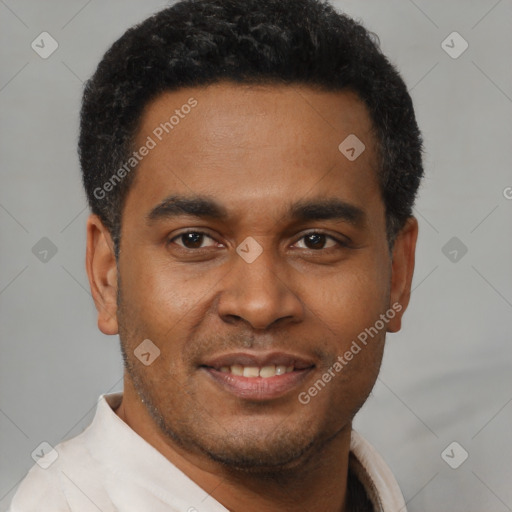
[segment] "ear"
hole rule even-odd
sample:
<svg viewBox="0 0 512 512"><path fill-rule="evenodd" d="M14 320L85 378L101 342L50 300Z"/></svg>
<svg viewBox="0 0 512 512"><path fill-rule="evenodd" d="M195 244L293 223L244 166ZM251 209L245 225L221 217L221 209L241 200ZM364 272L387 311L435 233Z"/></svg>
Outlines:
<svg viewBox="0 0 512 512"><path fill-rule="evenodd" d="M408 305L410 298L412 281L415 263L415 252L418 233L418 223L415 217L410 216L407 220L404 226L398 234L395 240L392 256L392 270L390 296L390 307L396 311L396 316L387 323L387 332L397 332L400 330L402 317Z"/></svg>
<svg viewBox="0 0 512 512"><path fill-rule="evenodd" d="M98 314L98 327L104 334L113 335L118 334L117 309L117 268L113 242L110 233L97 215L91 214L87 221L87 234L86 267L91 291Z"/></svg>

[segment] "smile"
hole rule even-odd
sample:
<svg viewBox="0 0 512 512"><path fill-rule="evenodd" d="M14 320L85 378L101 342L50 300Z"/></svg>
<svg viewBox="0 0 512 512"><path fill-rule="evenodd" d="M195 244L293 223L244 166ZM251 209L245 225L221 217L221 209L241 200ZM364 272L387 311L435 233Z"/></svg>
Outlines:
<svg viewBox="0 0 512 512"><path fill-rule="evenodd" d="M239 376L248 377L255 377L268 378L287 373L293 372L295 366L275 365L270 365L261 367L253 366L244 366L236 364L231 366L222 366L219 370L223 373L228 373Z"/></svg>
<svg viewBox="0 0 512 512"><path fill-rule="evenodd" d="M217 357L200 366L200 369L205 371L215 384L223 391L240 398L257 401L274 399L286 395L299 387L315 366L312 360L288 354L280 353L257 354L253 353L235 353Z"/></svg>

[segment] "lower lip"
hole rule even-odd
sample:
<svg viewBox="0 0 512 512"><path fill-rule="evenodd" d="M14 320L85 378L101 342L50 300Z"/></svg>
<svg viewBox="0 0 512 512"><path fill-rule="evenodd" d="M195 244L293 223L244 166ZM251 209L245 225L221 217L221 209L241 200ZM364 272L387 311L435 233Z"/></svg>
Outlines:
<svg viewBox="0 0 512 512"><path fill-rule="evenodd" d="M278 398L287 394L295 389L302 383L313 368L297 370L282 375L265 378L259 377L245 377L222 372L209 367L202 367L213 379L231 394L243 399L260 401Z"/></svg>

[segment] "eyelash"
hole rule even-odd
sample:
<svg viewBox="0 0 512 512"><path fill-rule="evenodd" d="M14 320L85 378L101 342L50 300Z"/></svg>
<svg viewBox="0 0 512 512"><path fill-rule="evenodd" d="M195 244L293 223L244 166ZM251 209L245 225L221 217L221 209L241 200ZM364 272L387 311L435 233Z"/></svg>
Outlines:
<svg viewBox="0 0 512 512"><path fill-rule="evenodd" d="M313 234L324 235L326 239L330 239L337 243L339 247L336 249L343 248L349 248L349 243L321 231L311 231L301 236L295 243ZM196 234L203 235L213 240L215 240L212 236L207 233L203 231L193 230L189 230L176 235L172 238L167 241L167 245L171 244L175 240L183 236L191 233ZM315 249L305 249L314 252L328 251L337 248L335 247L327 247L329 248ZM194 251L198 252L202 249L207 249L202 247L194 249L178 246L185 251Z"/></svg>

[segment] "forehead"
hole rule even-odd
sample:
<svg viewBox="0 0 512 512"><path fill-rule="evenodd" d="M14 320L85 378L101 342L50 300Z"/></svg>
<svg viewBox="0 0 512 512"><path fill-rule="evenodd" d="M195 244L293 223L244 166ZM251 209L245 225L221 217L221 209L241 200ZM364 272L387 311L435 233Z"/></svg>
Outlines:
<svg viewBox="0 0 512 512"><path fill-rule="evenodd" d="M137 166L136 177L127 199L149 208L161 202L165 197L175 194L213 196L233 210L260 207L274 208L309 196L336 195L342 199L363 202L372 194L377 198L377 152L371 119L363 102L351 91L334 92L318 91L306 86L270 85L261 86L221 83L206 87L190 88L163 93L148 104L143 113L134 146L135 150L151 146Z"/></svg>
<svg viewBox="0 0 512 512"><path fill-rule="evenodd" d="M297 145L297 149L313 149L314 131L324 138L329 133L336 141L345 134L355 133L372 145L372 123L366 106L355 92L348 90L334 92L314 89L304 85L254 85L223 82L208 86L164 92L145 105L137 135L139 140L147 135L152 135L158 142L179 143L186 140L189 147L204 148L207 143L224 142L234 148L238 147L246 149L260 148L264 133L255 133L259 128L268 130L269 142L286 146ZM311 143L302 148L298 146L306 133ZM195 135L194 139L190 139L192 129ZM239 128L236 132L231 131L233 127Z"/></svg>

